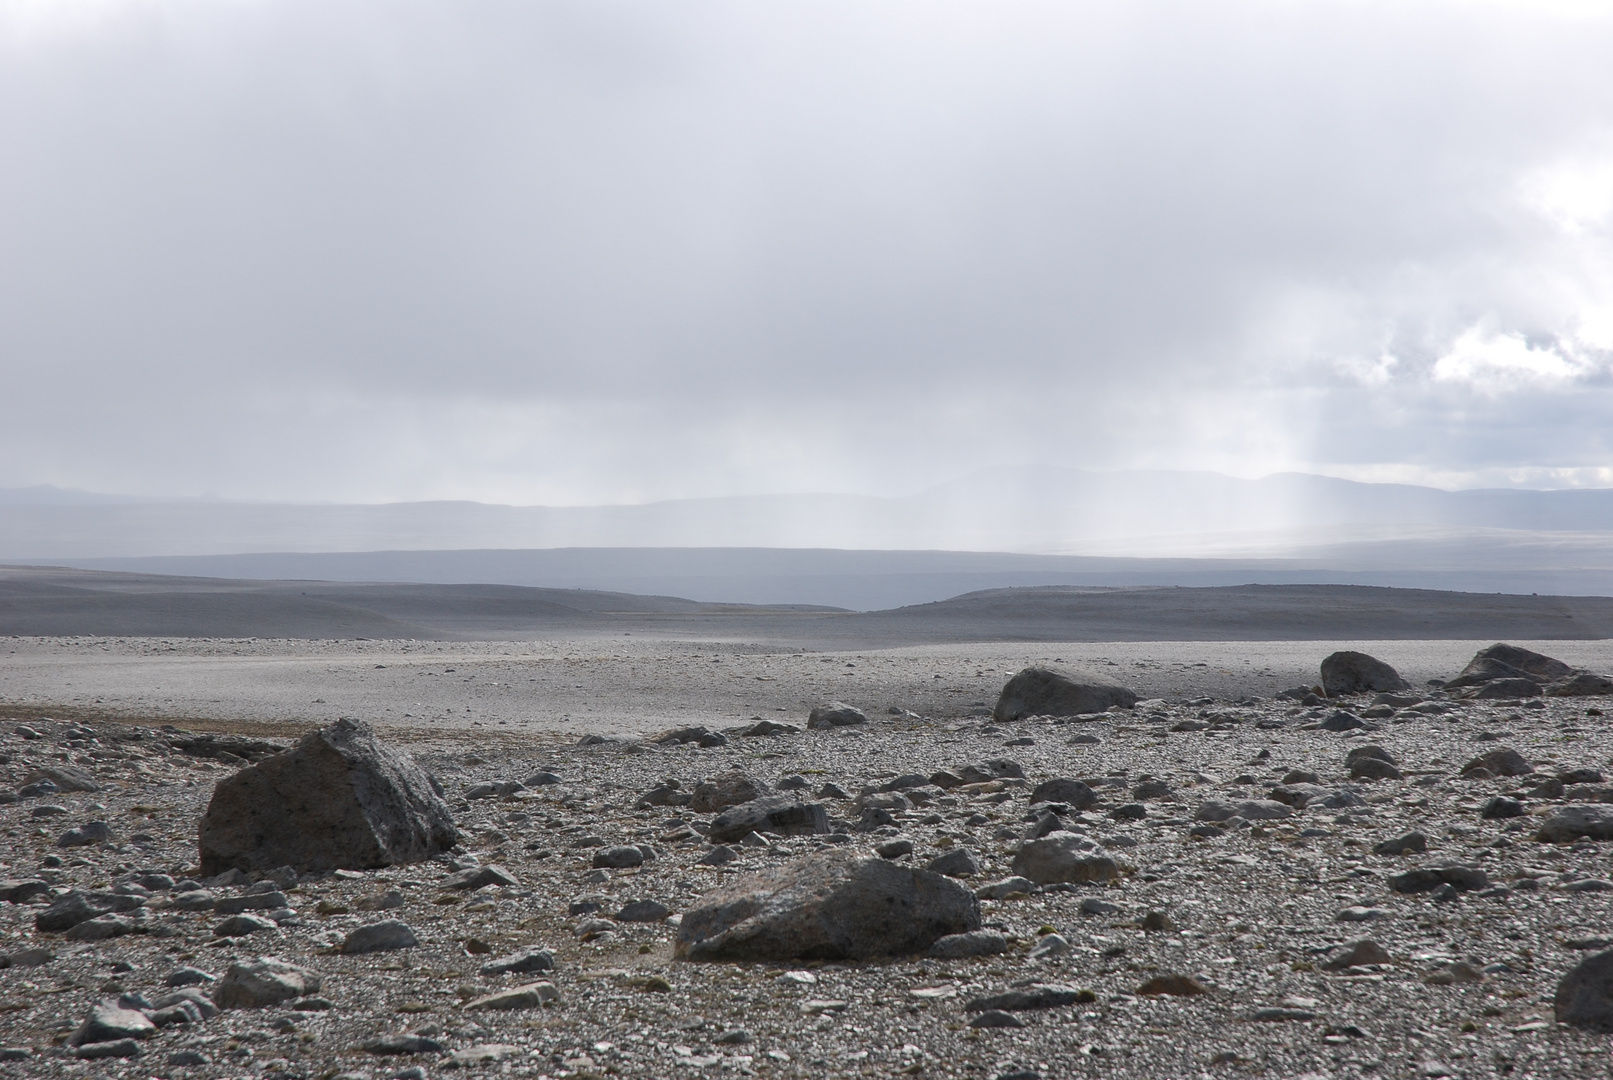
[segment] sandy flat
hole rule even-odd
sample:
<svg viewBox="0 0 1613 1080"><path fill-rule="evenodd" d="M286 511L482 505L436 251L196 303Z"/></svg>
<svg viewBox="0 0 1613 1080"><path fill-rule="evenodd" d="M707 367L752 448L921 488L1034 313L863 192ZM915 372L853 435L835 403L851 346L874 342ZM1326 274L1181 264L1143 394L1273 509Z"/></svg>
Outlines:
<svg viewBox="0 0 1613 1080"><path fill-rule="evenodd" d="M13 638L0 641L0 699L15 715L48 714L52 707L151 719L319 723L350 715L409 729L503 727L507 733L638 733L684 724L731 724L755 715L800 723L814 704L840 699L874 713L896 708L939 718L963 716L991 705L1007 676L1033 662L1087 667L1124 682L1144 697L1240 699L1317 681L1319 660L1335 649L1358 649L1390 661L1413 684L1451 676L1491 640L1254 642L974 643L826 652L720 642L593 636L533 642L417 642L178 639ZM1595 671L1613 671L1613 641L1518 641L1523 645Z"/></svg>

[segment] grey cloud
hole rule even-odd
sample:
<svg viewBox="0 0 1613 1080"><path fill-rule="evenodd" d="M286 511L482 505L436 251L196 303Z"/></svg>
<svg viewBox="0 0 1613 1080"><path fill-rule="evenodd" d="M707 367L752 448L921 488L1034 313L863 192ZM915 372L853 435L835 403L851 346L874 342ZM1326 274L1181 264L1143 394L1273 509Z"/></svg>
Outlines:
<svg viewBox="0 0 1613 1080"><path fill-rule="evenodd" d="M1586 312L1613 308L1605 219L1570 228L1529 202L1532 175L1613 161L1612 20L1508 5L1244 4L231 4L128 2L77 24L0 22L0 278L0 329L14 421L0 437L1 482L281 498L469 497L585 501L778 489L906 491L994 462L1354 471L1388 466L1459 478L1519 467L1585 468L1605 464L1607 342L1586 334ZM1441 382L1435 365L1479 325L1588 358L1578 375L1557 381L1482 366Z"/></svg>

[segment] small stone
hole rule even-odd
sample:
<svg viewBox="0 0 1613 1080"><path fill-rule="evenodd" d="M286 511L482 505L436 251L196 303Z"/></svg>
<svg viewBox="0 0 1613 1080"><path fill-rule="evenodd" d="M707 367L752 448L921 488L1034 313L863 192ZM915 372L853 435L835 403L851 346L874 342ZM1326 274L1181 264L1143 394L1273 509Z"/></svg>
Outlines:
<svg viewBox="0 0 1613 1080"><path fill-rule="evenodd" d="M361 897L353 902L353 910L369 912L373 911L388 910L404 906L405 900L400 891L393 889L383 893ZM334 913L327 910L319 912L323 914Z"/></svg>
<svg viewBox="0 0 1613 1080"><path fill-rule="evenodd" d="M362 1043L360 1048L374 1054L384 1056L396 1056L426 1053L442 1053L445 1049L442 1044L433 1039L419 1035L393 1034L370 1039Z"/></svg>
<svg viewBox="0 0 1613 1080"><path fill-rule="evenodd" d="M210 1060L199 1052L192 1050L177 1050L168 1054L165 1060L166 1064L172 1067L190 1067L208 1064Z"/></svg>
<svg viewBox="0 0 1613 1080"><path fill-rule="evenodd" d="M140 1055L140 1044L134 1037L115 1040L96 1042L77 1046L73 1051L74 1056L81 1059L132 1058Z"/></svg>
<svg viewBox="0 0 1613 1080"><path fill-rule="evenodd" d="M914 845L911 840L904 838L898 838L876 845L875 851L881 858L890 859L898 858L912 853Z"/></svg>
<svg viewBox="0 0 1613 1080"><path fill-rule="evenodd" d="M1072 1004L1095 1001L1095 995L1090 991L1085 991L1066 986L1039 984L1020 989L1015 989L1001 994L973 999L964 1006L965 1012L992 1011L1021 1011L1064 1007Z"/></svg>
<svg viewBox="0 0 1613 1080"><path fill-rule="evenodd" d="M460 1068L475 1065L497 1063L520 1055L525 1052L521 1046L510 1044L476 1044L456 1051L449 1057L448 1066Z"/></svg>
<svg viewBox="0 0 1613 1080"><path fill-rule="evenodd" d="M287 906L287 900L284 894L278 891L271 890L237 896L220 898L213 905L213 909L220 914L226 915L253 910L272 910Z"/></svg>
<svg viewBox="0 0 1613 1080"><path fill-rule="evenodd" d="M1141 803L1132 803L1119 806L1110 811L1109 817L1118 822L1139 821L1144 820L1147 815L1146 807Z"/></svg>
<svg viewBox="0 0 1613 1080"><path fill-rule="evenodd" d="M1339 710L1321 722L1319 726L1321 730L1336 732L1355 730L1367 727L1367 722L1361 718L1347 711Z"/></svg>
<svg viewBox="0 0 1613 1080"><path fill-rule="evenodd" d="M1390 913L1382 909L1366 906L1352 906L1341 910L1335 915L1335 921L1348 923L1365 922L1384 917Z"/></svg>
<svg viewBox="0 0 1613 1080"><path fill-rule="evenodd" d="M444 888L459 891L473 890L491 886L511 888L517 887L521 884L512 874L495 864L469 868L452 874L440 884Z"/></svg>
<svg viewBox="0 0 1613 1080"><path fill-rule="evenodd" d="M1023 1028L1028 1026L1026 1021L1008 1012L999 1010L990 1010L981 1013L970 1020L968 1026L972 1028Z"/></svg>
<svg viewBox="0 0 1613 1080"><path fill-rule="evenodd" d="M1313 1010L1279 1007L1269 1007L1256 1010L1251 1016L1251 1020L1258 1022L1273 1022L1306 1021L1315 1019L1317 1014Z"/></svg>
<svg viewBox="0 0 1613 1080"><path fill-rule="evenodd" d="M960 959L999 954L1007 951L1008 943L1006 935L994 930L979 930L949 935L937 940L928 951L929 956L944 959Z"/></svg>
<svg viewBox="0 0 1613 1080"><path fill-rule="evenodd" d="M727 864L739 856L730 846L719 844L712 847L697 861L698 865L719 866Z"/></svg>
<svg viewBox="0 0 1613 1080"><path fill-rule="evenodd" d="M1510 777L1528 775L1534 771L1533 766L1517 751L1511 748L1499 747L1471 760L1462 767L1461 774L1465 777L1473 778L1479 770L1487 772L1492 776Z"/></svg>
<svg viewBox="0 0 1613 1080"><path fill-rule="evenodd" d="M340 948L340 952L351 955L410 948L420 945L419 939L408 925L398 920L388 920L357 928L348 934Z"/></svg>
<svg viewBox="0 0 1613 1080"><path fill-rule="evenodd" d="M1108 915L1117 914L1122 910L1119 906L1096 897L1087 897L1082 900L1079 909L1082 914L1089 915Z"/></svg>
<svg viewBox="0 0 1613 1080"><path fill-rule="evenodd" d="M87 846L107 841L111 838L111 831L106 822L94 821L69 830L58 839L57 846L65 848Z"/></svg>
<svg viewBox="0 0 1613 1080"><path fill-rule="evenodd" d="M1055 933L1044 935L1028 953L1030 959L1045 959L1065 955L1071 951L1071 945L1062 935Z"/></svg>
<svg viewBox="0 0 1613 1080"><path fill-rule="evenodd" d="M1036 890L1036 883L1024 877L1014 876L975 889L976 898L998 900L1014 894L1027 894Z"/></svg>
<svg viewBox="0 0 1613 1080"><path fill-rule="evenodd" d="M868 724L867 716L860 710L840 702L836 701L815 707L810 713L807 726L809 730L821 730L849 726L858 726Z"/></svg>
<svg viewBox="0 0 1613 1080"><path fill-rule="evenodd" d="M124 1039L145 1039L156 1033L157 1027L139 1009L118 999L106 999L93 1006L89 1014L69 1039L70 1044L76 1046L114 1041Z"/></svg>

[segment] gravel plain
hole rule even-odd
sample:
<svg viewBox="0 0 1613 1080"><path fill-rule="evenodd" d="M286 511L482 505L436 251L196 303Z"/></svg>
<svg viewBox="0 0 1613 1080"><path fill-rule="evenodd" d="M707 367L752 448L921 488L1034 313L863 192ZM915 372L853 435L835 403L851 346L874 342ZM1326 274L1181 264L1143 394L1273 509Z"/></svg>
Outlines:
<svg viewBox="0 0 1613 1080"><path fill-rule="evenodd" d="M823 654L683 642L359 643L11 639L3 670L0 785L18 790L42 767L72 765L93 775L100 791L43 793L0 806L0 874L12 881L147 894L130 934L80 941L34 927L52 893L0 905L0 995L8 1073L44 1076L564 1076L1295 1077L1607 1077L1609 1038L1553 1024L1551 998L1561 975L1612 936L1613 862L1605 845L1537 843L1538 816L1563 803L1539 782L1573 769L1609 770L1613 752L1599 698L1472 702L1422 686L1419 705L1378 707L1365 727L1337 733L1317 726L1337 710L1272 696L1316 679L1316 663L1340 643L1005 644ZM204 883L215 905L187 911L175 898L196 870L196 825L217 779L243 764L175 729L284 740L338 713L369 719L441 779L467 841L457 859L277 884L286 904L256 933L215 932L252 883ZM898 851L915 865L963 847L978 859L984 923L1007 937L1007 951L973 958L779 964L690 963L672 959L677 917L720 881L827 845ZM182 967L214 976L256 956L283 959L323 975L317 1001L229 1011L138 1040L136 1058L78 1059L68 1040L96 1001L130 992L155 1000ZM707 815L638 801L668 779L684 790L736 768L768 784L837 785L847 797L824 796L836 834L732 845L732 861L708 864ZM1025 836L1031 787L1052 776L1084 779L1102 802L1064 821L1124 864L1117 883L999 889ZM997 722L978 714L1019 666L1053 660L1104 671L1149 696L1137 709L1080 721ZM860 833L857 795L897 777L1007 759L1024 774L947 789L920 787L889 824ZM1342 799L1218 831L1198 819L1203 803L1259 800L1297 770ZM1393 663L1416 684L1455 673L1482 642L1351 643ZM1073 1003L1006 1012L1017 1027L972 1027L974 999L1041 984L1079 991ZM1392 891L1392 875L1451 862L1484 871L1490 885L1448 898ZM741 736L756 717L804 729L807 708L835 698L865 709L866 726ZM351 930L388 918L408 923L420 944L361 956L335 951ZM1463 779L1465 762L1503 746L1521 752L1535 776ZM1403 779L1350 780L1344 756L1368 742L1397 758ZM557 1002L505 1011L465 1005L536 979L554 984ZM483 975L485 962L530 946L550 951L552 971ZM472 859L504 868L515 883L456 891L445 882ZM725 746L655 744L641 738L692 722L725 734ZM1573 664L1606 671L1606 642L1536 643ZM650 848L643 866L596 870L595 855L620 844ZM1387 961L1328 968L1360 938L1381 945ZM559 781L473 799L475 789L548 771ZM1505 793L1520 797L1523 816L1485 821L1480 806ZM614 918L640 899L665 905L672 917L643 923ZM1417 830L1427 851L1381 856L1375 846ZM1186 976L1202 994L1138 993L1164 976ZM100 820L106 840L63 848L63 834Z"/></svg>

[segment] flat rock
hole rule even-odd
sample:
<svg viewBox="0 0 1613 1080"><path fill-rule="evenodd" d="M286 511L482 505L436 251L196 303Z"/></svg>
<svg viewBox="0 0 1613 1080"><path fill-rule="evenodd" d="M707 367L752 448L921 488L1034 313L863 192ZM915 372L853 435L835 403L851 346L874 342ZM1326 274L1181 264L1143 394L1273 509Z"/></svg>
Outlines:
<svg viewBox="0 0 1613 1080"><path fill-rule="evenodd" d="M1613 695L1613 679L1604 676L1587 673L1579 673L1570 677L1549 683L1545 689L1546 696L1563 697L1598 696Z"/></svg>
<svg viewBox="0 0 1613 1080"><path fill-rule="evenodd" d="M558 1001L561 995L553 983L544 981L527 984L473 999L464 1005L465 1011L496 1010L506 1011L536 1008Z"/></svg>
<svg viewBox="0 0 1613 1080"><path fill-rule="evenodd" d="M64 932L79 923L110 913L130 911L145 905L145 897L112 893L72 890L57 899L35 917L35 928L44 932Z"/></svg>
<svg viewBox="0 0 1613 1080"><path fill-rule="evenodd" d="M480 970L482 975L521 974L555 970L555 962L552 954L548 950L535 947L530 947L495 959L483 965Z"/></svg>
<svg viewBox="0 0 1613 1080"><path fill-rule="evenodd" d="M1089 809L1098 803L1098 796L1088 785L1079 780L1071 778L1054 778L1040 782L1033 790L1030 799L1031 804L1046 802L1063 803L1077 810Z"/></svg>
<svg viewBox="0 0 1613 1080"><path fill-rule="evenodd" d="M1201 821L1222 822L1237 817L1250 821L1282 820L1292 816L1294 812L1292 807L1281 802L1269 800L1250 800L1238 803L1214 800L1203 802L1195 811L1195 819Z"/></svg>
<svg viewBox="0 0 1613 1080"><path fill-rule="evenodd" d="M1088 672L1076 673L1034 666L1024 669L1013 676L1002 689L992 715L999 722L1018 720L1028 716L1056 716L1065 717L1101 713L1114 706L1131 709L1138 699L1133 691L1106 677Z"/></svg>
<svg viewBox="0 0 1613 1080"><path fill-rule="evenodd" d="M1064 1007L1085 1000L1094 1000L1090 992L1085 993L1075 988L1059 985L1033 985L999 994L974 998L964 1006L965 1012L980 1012L993 1010L1018 1011Z"/></svg>
<svg viewBox="0 0 1613 1080"><path fill-rule="evenodd" d="M105 999L94 1005L85 1019L69 1038L69 1043L74 1046L106 1042L128 1038L145 1039L156 1033L157 1027L136 1007L120 999Z"/></svg>
<svg viewBox="0 0 1613 1080"><path fill-rule="evenodd" d="M1389 878L1388 883L1393 892L1412 894L1436 890L1443 885L1449 885L1459 891L1471 891L1486 888L1490 882L1484 870L1458 865L1448 865L1439 867L1415 869Z"/></svg>
<svg viewBox="0 0 1613 1080"><path fill-rule="evenodd" d="M441 882L443 888L459 891L479 889L487 886L518 887L521 882L498 864L488 864L483 866L473 867L456 872Z"/></svg>
<svg viewBox="0 0 1613 1080"><path fill-rule="evenodd" d="M698 960L858 959L922 952L943 936L979 929L979 903L967 889L939 874L847 852L830 851L812 854L738 879L705 896L681 920L675 947L677 957Z"/></svg>
<svg viewBox="0 0 1613 1080"><path fill-rule="evenodd" d="M1427 852L1427 836L1419 831L1414 831L1403 836L1384 840L1373 848L1375 854L1391 856Z"/></svg>
<svg viewBox="0 0 1613 1080"><path fill-rule="evenodd" d="M1515 749L1508 747L1498 747L1468 761L1460 771L1465 777L1483 769L1493 776L1510 777L1527 775L1534 772L1533 765Z"/></svg>
<svg viewBox="0 0 1613 1080"><path fill-rule="evenodd" d="M974 854L968 849L959 847L948 851L930 860L925 869L954 878L976 877L981 871L980 865Z"/></svg>
<svg viewBox="0 0 1613 1080"><path fill-rule="evenodd" d="M420 944L416 935L408 925L398 920L388 920L356 928L347 935L340 948L340 952L351 955L411 948Z"/></svg>
<svg viewBox="0 0 1613 1080"><path fill-rule="evenodd" d="M294 748L247 767L218 783L198 831L202 873L215 874L230 868L265 871L287 865L300 873L372 868L424 860L455 846L461 838L433 781L410 757L383 746L367 723L345 719L301 739Z"/></svg>

